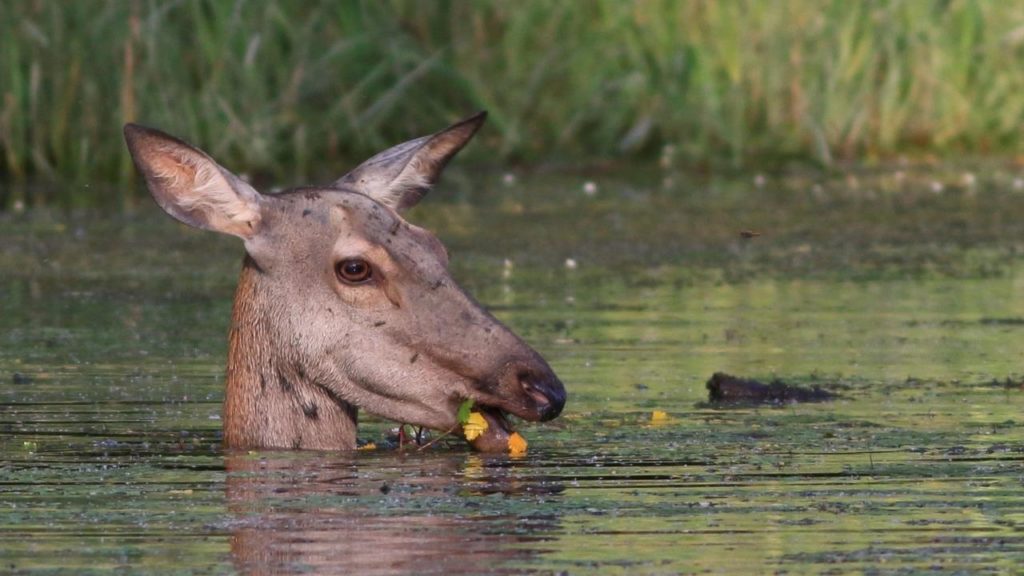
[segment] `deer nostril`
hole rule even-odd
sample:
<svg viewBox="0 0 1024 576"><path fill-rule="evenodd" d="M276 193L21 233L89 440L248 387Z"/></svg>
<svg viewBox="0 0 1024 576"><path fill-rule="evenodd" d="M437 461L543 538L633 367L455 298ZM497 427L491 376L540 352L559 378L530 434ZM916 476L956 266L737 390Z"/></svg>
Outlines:
<svg viewBox="0 0 1024 576"><path fill-rule="evenodd" d="M520 372L518 376L520 384L525 393L536 403L541 421L551 420L559 415L563 408L566 400L566 394L563 384L553 373L549 373L538 375L525 372Z"/></svg>

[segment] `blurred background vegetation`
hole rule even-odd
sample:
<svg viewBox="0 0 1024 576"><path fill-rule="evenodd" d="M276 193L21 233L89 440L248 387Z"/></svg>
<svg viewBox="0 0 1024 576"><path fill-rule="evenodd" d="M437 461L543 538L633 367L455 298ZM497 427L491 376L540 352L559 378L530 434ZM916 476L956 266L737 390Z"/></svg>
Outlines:
<svg viewBox="0 0 1024 576"><path fill-rule="evenodd" d="M126 185L133 175L119 129L126 120L153 125L200 145L224 164L257 177L296 183L335 172L386 146L434 130L481 108L491 112L489 125L466 155L477 161L526 164L660 159L701 168L769 167L794 162L820 166L909 156L966 154L1015 156L1022 152L1021 127L1024 123L1024 2L969 0L778 0L589 0L585 1L251 0L4 0L0 5L0 176L4 188L38 182L76 185L75 196L89 199L88 185Z"/></svg>

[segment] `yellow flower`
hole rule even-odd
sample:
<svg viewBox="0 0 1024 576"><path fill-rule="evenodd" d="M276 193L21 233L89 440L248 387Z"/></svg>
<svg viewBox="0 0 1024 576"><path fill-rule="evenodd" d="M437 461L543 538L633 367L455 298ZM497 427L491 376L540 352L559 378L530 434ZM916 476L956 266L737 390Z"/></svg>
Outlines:
<svg viewBox="0 0 1024 576"><path fill-rule="evenodd" d="M512 456L523 456L527 451L527 442L518 432L514 432L509 436L508 444L509 454Z"/></svg>
<svg viewBox="0 0 1024 576"><path fill-rule="evenodd" d="M668 418L668 414L664 411L660 410L653 410L651 416L651 424L659 424L667 422Z"/></svg>
<svg viewBox="0 0 1024 576"><path fill-rule="evenodd" d="M465 438L470 441L474 440L486 431L488 427L488 423L481 413L477 412L472 412L469 416L467 420L463 425L463 430Z"/></svg>

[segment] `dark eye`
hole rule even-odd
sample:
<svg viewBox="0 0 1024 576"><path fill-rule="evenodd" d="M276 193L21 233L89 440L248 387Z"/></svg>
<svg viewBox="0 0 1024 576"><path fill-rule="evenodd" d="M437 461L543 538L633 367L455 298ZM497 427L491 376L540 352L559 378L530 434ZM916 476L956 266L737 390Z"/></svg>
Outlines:
<svg viewBox="0 0 1024 576"><path fill-rule="evenodd" d="M350 259L341 261L336 264L336 273L339 278L346 283L355 284L364 282L371 278L372 274L372 269L367 261L359 259Z"/></svg>

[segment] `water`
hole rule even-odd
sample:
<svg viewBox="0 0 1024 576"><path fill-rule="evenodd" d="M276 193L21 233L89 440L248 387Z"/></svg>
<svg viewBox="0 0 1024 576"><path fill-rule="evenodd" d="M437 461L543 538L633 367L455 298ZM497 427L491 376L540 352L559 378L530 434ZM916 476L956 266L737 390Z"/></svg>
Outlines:
<svg viewBox="0 0 1024 576"><path fill-rule="evenodd" d="M230 301L242 247L236 241L178 227L146 203L123 215L57 215L43 210L0 218L0 571L14 573L574 573L1011 573L1024 562L1024 370L1024 199L1009 183L1013 175L995 170L963 186L958 172L874 172L835 178L769 177L762 188L749 176L710 180L640 176L593 177L597 193L583 192L583 177L522 177L511 187L481 179L456 179L410 217L440 232L452 253L455 274L467 287L547 356L571 392L565 416L547 425L521 425L531 451L522 459L476 455L457 443L419 453L384 450L343 454L289 452L223 453L219 447L222 376ZM704 382L715 372L823 386L842 395L836 403L723 409L707 405ZM368 418L360 436L380 440L390 424Z"/></svg>

